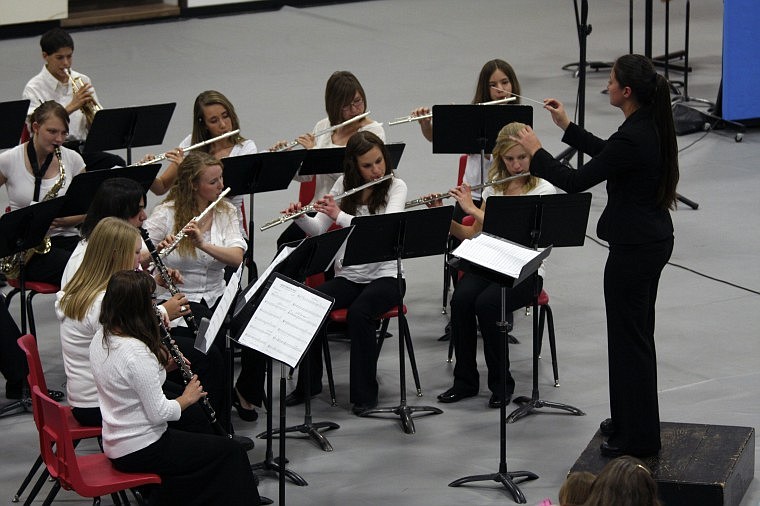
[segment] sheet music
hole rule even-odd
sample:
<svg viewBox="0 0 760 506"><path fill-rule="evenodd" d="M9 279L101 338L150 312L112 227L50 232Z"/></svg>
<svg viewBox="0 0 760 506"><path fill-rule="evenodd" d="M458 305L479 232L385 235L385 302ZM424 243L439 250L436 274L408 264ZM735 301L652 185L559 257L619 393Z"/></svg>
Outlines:
<svg viewBox="0 0 760 506"><path fill-rule="evenodd" d="M245 296L244 294L245 303L248 303L255 293L256 294L263 284L268 278L274 269L292 253L297 248L287 246L282 249L271 263L255 282L253 287L250 289L246 289Z"/></svg>
<svg viewBox="0 0 760 506"><path fill-rule="evenodd" d="M480 234L470 239L465 239L451 254L476 264L501 273L513 278L518 278L523 266L540 254L540 252L485 234Z"/></svg>
<svg viewBox="0 0 760 506"><path fill-rule="evenodd" d="M215 310L206 328L199 327L199 331L194 345L195 349L207 354L216 336L224 321L224 319L240 286L240 282L243 266L242 263L231 277L223 294L220 301Z"/></svg>
<svg viewBox="0 0 760 506"><path fill-rule="evenodd" d="M292 367L296 366L319 328L325 316L332 306L332 302L324 297L315 294L296 284L290 283L279 278L275 278L239 339L239 343L265 354Z"/></svg>

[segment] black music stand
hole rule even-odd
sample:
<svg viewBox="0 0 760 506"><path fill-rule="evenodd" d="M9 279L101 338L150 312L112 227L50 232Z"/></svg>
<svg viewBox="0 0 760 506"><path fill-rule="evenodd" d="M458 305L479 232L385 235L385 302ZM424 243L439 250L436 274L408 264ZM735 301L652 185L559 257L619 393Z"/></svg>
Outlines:
<svg viewBox="0 0 760 506"><path fill-rule="evenodd" d="M131 164L131 148L136 147L161 145L177 103L160 104L100 110L96 113L85 142L83 152L108 151L118 149L127 149L127 165Z"/></svg>
<svg viewBox="0 0 760 506"><path fill-rule="evenodd" d="M591 199L591 193L580 193L576 194L532 195L517 199L506 197L496 197L490 199L482 230L491 234L531 248L580 246L584 244ZM536 287L533 303L533 356L532 393L531 397L517 397L514 402L522 405L507 417L507 422L511 423L543 407L563 410L577 416L586 415L583 411L569 405L541 400L539 396L538 379L538 360L540 352L540 341L538 317L538 298L539 292ZM502 218L509 215L508 221Z"/></svg>
<svg viewBox="0 0 760 506"><path fill-rule="evenodd" d="M306 150L306 155L298 171L298 176L307 176L311 175L341 173L343 172L343 164L345 157L345 147L333 147L335 148L314 149ZM386 143L385 145L389 152L391 160L391 168L396 171L405 147L405 143ZM315 195L315 198L322 197Z"/></svg>
<svg viewBox="0 0 760 506"><path fill-rule="evenodd" d="M334 300L330 297L304 285L300 284L277 272L272 272L268 277L264 285L255 296L238 311L238 320L241 324L241 334L258 309L266 300L265 296L272 286L278 280L298 287L330 302L328 307L321 317L318 327L323 326ZM279 484L279 504L285 504L285 475L296 484L303 486L307 484L301 477L291 471L286 471L284 464L288 461L285 457L285 436L281 431L279 441L279 463L276 463L271 454L267 455L267 461L252 466L252 469L263 469L268 471L279 468L278 478ZM270 358L269 365L276 355L281 358L280 377L280 422L283 427L286 422L286 409L285 400L286 382L285 363L277 352L267 353L267 346L258 346L253 348ZM302 333L299 329L281 332L278 326L272 329L270 335L280 340L286 340L290 337L291 332ZM293 367L297 366L303 359L318 330L310 336L308 345L298 356L297 362L287 364ZM267 309L269 313L275 313L280 310L276 306ZM298 349L295 343L289 352ZM271 453L271 445L267 448ZM280 321L286 321L285 317ZM278 325L276 322L270 325Z"/></svg>
<svg viewBox="0 0 760 506"><path fill-rule="evenodd" d="M37 246L42 242L55 218L60 215L60 210L66 199L65 195L3 214L0 218L0 258L8 256ZM27 333L26 299L25 288L25 267L21 261L18 278L19 283L21 314L21 327L22 335Z"/></svg>
<svg viewBox="0 0 760 506"><path fill-rule="evenodd" d="M0 149L6 149L18 145L22 133L30 102L28 99L14 101L0 102L0 118L4 118L0 125Z"/></svg>
<svg viewBox="0 0 760 506"><path fill-rule="evenodd" d="M248 278L249 282L258 276L253 254L254 210L254 194L285 189L289 184L298 170L306 154L306 150L294 150L296 151L267 152L223 158L222 161L224 169L223 174L225 185L231 188L229 196L242 195L249 195L249 209L248 246L246 255L250 262Z"/></svg>
<svg viewBox="0 0 760 506"><path fill-rule="evenodd" d="M137 182L143 187L144 193L147 193L161 166L160 163L129 167L119 167L111 169L80 173L73 178L66 192L67 199L60 212L60 216L72 216L84 214L88 211L91 202L100 186L105 180L120 177L131 179Z"/></svg>
<svg viewBox="0 0 760 506"><path fill-rule="evenodd" d="M451 264L454 268L466 271L495 282L501 286L501 320L498 324L501 336L500 343L500 353L502 360L502 365L500 369L500 382L503 400L508 398L506 383L506 365L508 357L508 343L510 324L507 320L506 303L506 288L537 280L537 271L541 263L550 253L551 245L532 260L522 266L518 276L512 277L473 262L452 256ZM507 461L506 402L501 402L499 415L500 425L500 457L499 472L490 474L467 476L451 482L448 486L457 487L466 483L480 481L493 481L502 484L512 495L515 501L519 503L527 503L526 499L514 481L519 478L519 482L536 479L537 475L529 471L508 472L507 467ZM486 214L494 212L489 204ZM500 239L505 244L511 241ZM510 215L510 221L514 218Z"/></svg>
<svg viewBox="0 0 760 506"><path fill-rule="evenodd" d="M347 244L343 264L345 266L395 260L397 265L397 278L399 286L398 316L399 334L400 404L392 407L379 407L362 411L359 416L364 417L386 413L391 413L399 416L402 428L406 434L415 434L415 429L412 417L413 413L442 414L442 409L430 406L408 406L406 397L405 346L410 345L410 359L413 355L411 349L411 337L407 320L403 310L404 303L401 260L441 254L446 251L446 242L453 212L453 205L435 208L379 215L360 216L353 219L352 224L355 228ZM418 397L423 394L418 389Z"/></svg>
<svg viewBox="0 0 760 506"><path fill-rule="evenodd" d="M334 258L353 230L353 227L339 229L295 242L284 244L283 247L295 247L294 251L279 265L275 269L275 271L301 283L309 276L327 271L332 265ZM334 430L340 428L338 424L331 422L313 422L311 411L311 383L309 371L309 360L302 364L305 377L304 386L305 390L304 403L305 411L303 424L284 428L284 420L280 429L273 430L270 423L271 416L268 420L267 431L256 436L260 438L265 436L269 442L273 434L288 433L301 433L313 440L325 451L333 451L333 447L320 430ZM332 377L330 370L327 378ZM315 354L319 350L313 350ZM331 384L331 390L335 387Z"/></svg>

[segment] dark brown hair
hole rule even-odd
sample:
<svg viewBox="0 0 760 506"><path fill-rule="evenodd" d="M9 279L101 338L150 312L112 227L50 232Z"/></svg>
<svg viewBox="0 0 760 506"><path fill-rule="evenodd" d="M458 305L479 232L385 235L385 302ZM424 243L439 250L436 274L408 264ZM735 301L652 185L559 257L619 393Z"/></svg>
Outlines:
<svg viewBox="0 0 760 506"><path fill-rule="evenodd" d="M494 59L485 63L480 72L474 97L472 101L473 104L491 101L490 88L489 80L491 76L496 70L500 70L505 73L511 84L513 94L521 95L520 85L515 72L511 65L505 61L500 59ZM516 97L515 103L520 103L520 97Z"/></svg>
<svg viewBox="0 0 760 506"><path fill-rule="evenodd" d="M679 178L679 168L676 136L671 106L669 85L666 79L656 72L650 60L646 56L635 54L630 54L619 57L616 61L612 71L621 88L629 87L635 101L641 106L651 106L654 114L655 127L659 138L659 148L663 171L657 193L657 204L659 208L664 209L674 208L676 201L676 189Z"/></svg>
<svg viewBox="0 0 760 506"><path fill-rule="evenodd" d="M344 120L342 116L342 108L351 103L358 91L364 103L365 111L367 107L367 101L365 93L358 79L350 71L336 71L330 77L327 82L325 92L325 108L331 125L341 124Z"/></svg>
<svg viewBox="0 0 760 506"><path fill-rule="evenodd" d="M161 351L160 334L157 317L152 300L152 295L156 285L155 280L145 272L139 271L125 270L114 273L108 283L102 303L99 321L103 327L103 342L109 347L109 336L113 335L138 339L145 344L156 357L161 365L165 366L169 360Z"/></svg>
<svg viewBox="0 0 760 506"><path fill-rule="evenodd" d="M358 165L357 157L365 154L375 147L379 148L385 163L385 175L393 173L393 168L388 149L378 136L368 131L360 131L351 136L346 145L343 180L344 191L350 190L366 183L361 176ZM388 192L392 183L391 178L372 187L372 194L367 204L371 215L375 214L380 207L387 204ZM357 192L341 200L340 207L342 211L352 215L356 213L356 209L361 205L362 192Z"/></svg>
<svg viewBox="0 0 760 506"><path fill-rule="evenodd" d="M204 107L212 105L221 105L227 112L231 121L231 130L240 129L239 120L233 105L226 96L219 92L214 90L207 90L199 94L196 98L193 109L193 127L191 139L192 144L196 144L212 138L204 120ZM239 133L227 139L233 146L244 141L244 139ZM210 149L210 145L199 148L207 153Z"/></svg>

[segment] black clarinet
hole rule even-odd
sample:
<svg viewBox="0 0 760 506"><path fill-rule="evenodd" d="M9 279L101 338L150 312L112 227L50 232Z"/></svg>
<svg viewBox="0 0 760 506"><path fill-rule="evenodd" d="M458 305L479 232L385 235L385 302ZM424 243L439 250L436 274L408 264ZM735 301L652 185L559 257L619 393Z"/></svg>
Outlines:
<svg viewBox="0 0 760 506"><path fill-rule="evenodd" d="M171 336L163 322L163 314L154 306L155 311L162 337L161 342L167 349L172 359L176 364L181 372L184 383L187 385L193 377L193 373L186 361L183 358L179 349L173 341ZM211 405L207 395L202 397L199 401L202 409L214 431L219 435L230 438L232 438L225 430L217 419L215 411Z"/></svg>
<svg viewBox="0 0 760 506"><path fill-rule="evenodd" d="M161 277L164 281L168 289L172 296L180 292L174 283L155 246L149 236L147 229L139 228L140 233L145 243L152 258L154 267L157 269ZM195 337L198 333L198 327L191 311L190 314L182 316Z"/></svg>

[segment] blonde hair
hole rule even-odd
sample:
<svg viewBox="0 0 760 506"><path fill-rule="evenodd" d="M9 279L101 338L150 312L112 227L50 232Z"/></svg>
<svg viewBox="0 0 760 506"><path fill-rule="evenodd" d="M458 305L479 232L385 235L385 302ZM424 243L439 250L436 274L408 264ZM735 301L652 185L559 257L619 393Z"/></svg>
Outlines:
<svg viewBox="0 0 760 506"><path fill-rule="evenodd" d="M178 167L177 177L164 202L174 201L174 227L171 234L176 235L185 225L204 210L206 206L200 207L196 200L197 185L201 174L207 167L218 166L223 167L223 163L209 153L195 151L188 154ZM179 243L176 251L183 256L197 257L196 249L190 240L184 240ZM222 201L213 209L211 213L224 212L234 212L232 205L226 202Z"/></svg>
<svg viewBox="0 0 760 506"><path fill-rule="evenodd" d="M124 220L113 217L105 217L97 224L90 235L82 263L74 275L65 287L65 292L60 302L61 309L66 317L77 320L82 320L98 295L105 290L108 282L112 274L120 270L133 269L134 261L135 245L140 236L136 228Z"/></svg>
<svg viewBox="0 0 760 506"><path fill-rule="evenodd" d="M488 181L509 177L509 173L501 157L511 149L519 144L511 138L528 125L517 122L513 122L504 126L499 132L492 153L492 163L488 172ZM539 179L532 175L527 177L524 184L524 192L526 193L536 187ZM493 187L496 192L503 192L507 189L508 183L502 183Z"/></svg>

